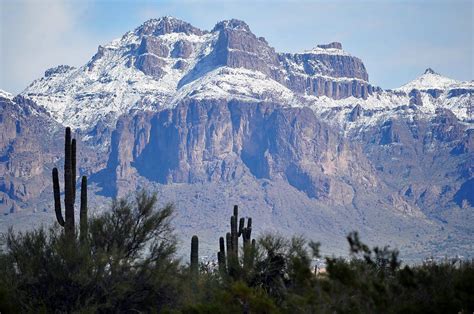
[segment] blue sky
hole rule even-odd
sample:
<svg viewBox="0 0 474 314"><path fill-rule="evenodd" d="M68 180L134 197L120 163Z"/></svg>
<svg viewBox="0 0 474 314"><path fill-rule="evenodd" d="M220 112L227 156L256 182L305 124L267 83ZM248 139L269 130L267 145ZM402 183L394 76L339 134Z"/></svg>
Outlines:
<svg viewBox="0 0 474 314"><path fill-rule="evenodd" d="M459 80L473 80L474 30L474 1L453 0L449 1L299 1L295 0L277 1L100 1L0 0L0 88L17 94L33 80L41 76L47 68L61 64L79 66L85 64L96 51L99 44L104 44L135 28L147 19L170 15L187 21L197 27L210 30L220 20L236 18L246 21L257 36L263 36L278 52L297 52L312 48L317 44L338 41L342 42L344 49L363 60L368 70L370 83L386 88L395 88L419 76L429 66L444 75Z"/></svg>

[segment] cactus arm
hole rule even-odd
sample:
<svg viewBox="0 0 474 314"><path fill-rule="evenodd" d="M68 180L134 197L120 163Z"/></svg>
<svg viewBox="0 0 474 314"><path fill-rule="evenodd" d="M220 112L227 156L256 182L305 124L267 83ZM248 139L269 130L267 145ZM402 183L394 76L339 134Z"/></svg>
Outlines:
<svg viewBox="0 0 474 314"><path fill-rule="evenodd" d="M241 217L243 218L240 218L239 223L238 236L240 237L242 234L244 228L245 218Z"/></svg>
<svg viewBox="0 0 474 314"><path fill-rule="evenodd" d="M219 270L220 272L224 272L224 260L221 253L223 252L219 251L217 253L217 257Z"/></svg>
<svg viewBox="0 0 474 314"><path fill-rule="evenodd" d="M53 168L52 173L53 181L53 185L54 203L56 216L58 223L63 227L65 223L61 210L60 188L58 174L58 170L57 168Z"/></svg>
<svg viewBox="0 0 474 314"><path fill-rule="evenodd" d="M220 251L225 253L225 247L224 238L222 237L219 238L219 243Z"/></svg>
<svg viewBox="0 0 474 314"><path fill-rule="evenodd" d="M247 225L247 226L248 227L244 228L243 229L242 235L243 233L244 246L248 244L251 238L252 224L252 218L248 218Z"/></svg>
<svg viewBox="0 0 474 314"><path fill-rule="evenodd" d="M219 245L220 249L218 253L218 260L221 271L225 271L226 265L225 245L225 241L223 237L220 237L219 240Z"/></svg>
<svg viewBox="0 0 474 314"><path fill-rule="evenodd" d="M228 231L228 233L226 233L226 246L227 254L229 254L232 250L232 246L231 235Z"/></svg>
<svg viewBox="0 0 474 314"><path fill-rule="evenodd" d="M238 205L234 205L233 213L235 213L233 215L237 217L238 217Z"/></svg>
<svg viewBox="0 0 474 314"><path fill-rule="evenodd" d="M237 221L237 216L232 216L231 219L231 232L232 250L233 254L237 260L238 256L238 240Z"/></svg>
<svg viewBox="0 0 474 314"><path fill-rule="evenodd" d="M87 177L83 175L81 185L81 194L80 215L80 238L82 243L87 239L88 227L87 206Z"/></svg>
<svg viewBox="0 0 474 314"><path fill-rule="evenodd" d="M253 267L255 257L256 253L256 240L254 239L252 239L251 244L251 254L249 264L250 267Z"/></svg>
<svg viewBox="0 0 474 314"><path fill-rule="evenodd" d="M230 257L232 253L232 246L231 235L228 231L228 233L226 233L226 241L227 259L227 264L229 267L230 263Z"/></svg>
<svg viewBox="0 0 474 314"><path fill-rule="evenodd" d="M72 203L74 207L76 196L76 140L74 139L72 139L71 146L71 157L72 177L71 176L72 183Z"/></svg>
<svg viewBox="0 0 474 314"><path fill-rule="evenodd" d="M199 241L197 236L195 234L192 238L191 243L191 256L190 261L191 263L190 268L192 273L196 275L197 275L199 267L198 262L198 251Z"/></svg>

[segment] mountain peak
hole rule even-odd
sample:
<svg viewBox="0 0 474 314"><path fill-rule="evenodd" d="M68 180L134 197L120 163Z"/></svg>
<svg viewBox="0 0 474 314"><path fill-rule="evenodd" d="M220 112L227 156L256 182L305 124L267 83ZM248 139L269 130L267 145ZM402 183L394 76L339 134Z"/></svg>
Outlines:
<svg viewBox="0 0 474 314"><path fill-rule="evenodd" d="M445 90L456 84L460 83L453 79L444 76L436 72L431 68L427 68L422 75L410 82L397 89L407 92L409 92L414 89L421 90L431 90L429 89Z"/></svg>
<svg viewBox="0 0 474 314"><path fill-rule="evenodd" d="M213 30L213 31L217 31L225 29L239 30L242 31L250 32L250 27L244 21L236 19L232 19L228 20L225 20L220 22L216 24Z"/></svg>
<svg viewBox="0 0 474 314"><path fill-rule="evenodd" d="M180 33L202 35L203 31L182 20L169 16L165 16L157 19L152 19L148 20L136 29L135 28L135 33L139 36L148 35L152 35L157 36L166 34L171 33Z"/></svg>
<svg viewBox="0 0 474 314"><path fill-rule="evenodd" d="M338 49L342 50L342 44L339 42L332 42L328 44L323 44L317 45L318 48L327 49Z"/></svg>
<svg viewBox="0 0 474 314"><path fill-rule="evenodd" d="M440 75L436 72L431 68L427 68L424 72L423 74L433 74Z"/></svg>

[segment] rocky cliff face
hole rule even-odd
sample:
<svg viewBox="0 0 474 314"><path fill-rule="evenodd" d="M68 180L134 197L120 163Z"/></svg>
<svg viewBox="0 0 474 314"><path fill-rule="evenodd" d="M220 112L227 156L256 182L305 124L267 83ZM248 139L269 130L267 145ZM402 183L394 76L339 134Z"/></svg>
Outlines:
<svg viewBox="0 0 474 314"><path fill-rule="evenodd" d="M373 88L368 82L368 75L364 65L360 59L351 56L344 52L340 43L332 43L327 45L320 45L316 48L303 54L280 54L280 61L286 71L288 79L287 86L291 89L299 93L320 96L327 96L334 99L340 99L352 96L359 98L365 98L373 92Z"/></svg>
<svg viewBox="0 0 474 314"><path fill-rule="evenodd" d="M470 197L464 194L466 179L473 177L474 156L472 142L473 133L472 129L468 129L448 110L438 110L435 116L429 118L410 120L398 117L389 119L379 126L354 130L353 136L365 147L366 154L376 169L378 178L398 190L398 194L414 207L419 209L429 215L445 221L450 220L447 216L452 216L453 212L442 210L451 207L456 203L459 207L470 202ZM466 223L460 222L461 226Z"/></svg>
<svg viewBox="0 0 474 314"><path fill-rule="evenodd" d="M50 198L52 189L51 171L53 167L62 165L63 137L64 127L53 120L43 107L39 106L30 99L19 96L12 98L0 97L0 211L4 213L27 212L51 212ZM77 144L79 149L78 155L79 163L79 173L88 174L95 172L104 167L105 156L101 156L101 152L94 152L79 139ZM29 222L34 226L36 222Z"/></svg>
<svg viewBox="0 0 474 314"><path fill-rule="evenodd" d="M126 116L120 119L116 130L113 135L113 147L108 164L109 172L114 173L117 183L129 181L131 177L138 175L162 184L182 183L215 182L238 180L244 172L249 172L257 179L282 179L290 185L303 192L309 197L342 204L351 204L354 192L352 186L357 186L363 190L373 189L378 184L373 171L360 146L353 145L323 122L319 120L311 110L306 108L283 108L276 104L263 103L251 105L234 101L229 102L219 101L189 101L174 108L156 113L140 113L134 116ZM118 189L119 195L130 191Z"/></svg>
<svg viewBox="0 0 474 314"><path fill-rule="evenodd" d="M0 181L0 209L4 212L15 212L21 210L22 205L39 197L48 185L43 182L45 178L45 168L55 160L57 146L52 140L52 136L46 130L55 126L44 110L25 98L19 96L12 99L0 98L0 170L1 174Z"/></svg>

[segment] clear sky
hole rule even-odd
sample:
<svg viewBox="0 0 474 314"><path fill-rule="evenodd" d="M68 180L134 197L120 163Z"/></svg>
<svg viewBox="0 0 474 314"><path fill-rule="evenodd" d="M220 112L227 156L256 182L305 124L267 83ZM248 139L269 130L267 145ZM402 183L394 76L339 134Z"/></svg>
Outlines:
<svg viewBox="0 0 474 314"><path fill-rule="evenodd" d="M0 0L0 89L15 93L21 92L34 79L42 76L46 69L61 64L77 66L85 64L95 53L99 44L104 44L135 28L148 19L169 15L186 21L202 29L210 30L219 21L235 17L246 21L257 36L263 36L278 52L297 52L312 48L317 44L338 41L342 43L345 50L363 60L369 73L370 83L386 88L395 88L417 77L428 67L446 76L460 80L473 80L474 30L474 0L426 1L359 1L355 0L311 1L292 0L282 1L132 1L104 1Z"/></svg>

